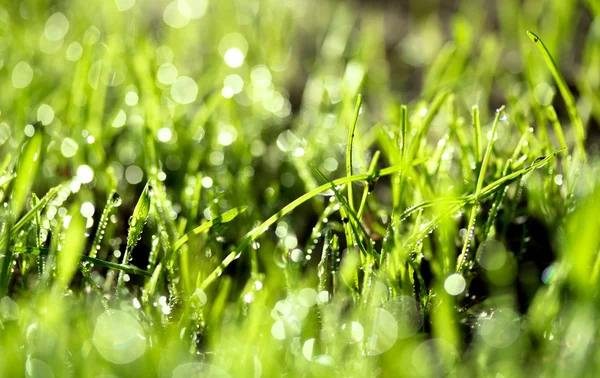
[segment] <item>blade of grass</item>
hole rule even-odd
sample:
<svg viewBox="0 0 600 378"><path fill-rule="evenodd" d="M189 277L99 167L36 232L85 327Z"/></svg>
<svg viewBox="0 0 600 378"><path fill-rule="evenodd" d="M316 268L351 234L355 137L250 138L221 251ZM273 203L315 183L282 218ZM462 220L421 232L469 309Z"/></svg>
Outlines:
<svg viewBox="0 0 600 378"><path fill-rule="evenodd" d="M527 34L531 40L535 43L542 54L545 61L555 80L565 102L569 116L574 127L576 136L576 143L578 151L584 161L586 160L585 141L585 128L579 115L574 97L547 48L540 38L534 33L527 30Z"/></svg>
<svg viewBox="0 0 600 378"><path fill-rule="evenodd" d="M472 122L475 133L474 142L474 151L475 161L479 163L482 161L481 150L481 128L479 112L479 107L476 105L472 107Z"/></svg>
<svg viewBox="0 0 600 378"><path fill-rule="evenodd" d="M325 184L306 193L287 205L275 214L246 234L234 251L230 253L212 273L204 280L200 286L201 289L206 289L222 272L233 261L247 248L250 243L263 233L273 224L282 217L292 211L297 207L317 195L331 189L331 183L336 186L346 184L350 182L362 181L366 181L370 178L368 174L361 174L348 177L344 177L333 181L329 184ZM397 164L375 172L374 177L380 177L389 175L405 169L404 164ZM428 161L426 157L412 162L412 166Z"/></svg>
<svg viewBox="0 0 600 378"><path fill-rule="evenodd" d="M194 235L197 235L209 230L212 226L217 224L228 223L247 210L247 206L241 206L227 211L215 218L195 228L191 231L186 234L176 241L173 246L173 250L176 251L189 241L190 237Z"/></svg>
<svg viewBox="0 0 600 378"><path fill-rule="evenodd" d="M150 277L151 273L147 271L130 264L121 264L81 255L80 257L82 261L91 263L95 265L118 271L122 271L126 273ZM45 256L49 254L50 250L49 248L42 248L26 247L21 246L17 247L12 247L13 252L23 254L32 254L40 256Z"/></svg>
<svg viewBox="0 0 600 378"><path fill-rule="evenodd" d="M358 220L362 219L361 217L364 210L365 204L366 206L367 197L373 189L376 182L377 181L373 180L366 185L363 191L361 202L359 206L359 210L357 212L357 216ZM369 176L373 176L380 155L380 151L376 151L371 161L368 173Z"/></svg>
<svg viewBox="0 0 600 378"><path fill-rule="evenodd" d="M471 241L474 237L476 217L479 210L479 195L481 192L486 173L493 147L499 122L504 112L504 105L496 111L496 115L492 127L491 133L481 166L475 192L475 196L476 200L471 210L466 234L463 243L463 247L461 253L458 258L457 267L457 272L460 272L467 257L468 250L470 246ZM475 117L477 112L474 111L474 119Z"/></svg>
<svg viewBox="0 0 600 378"><path fill-rule="evenodd" d="M68 287L73 278L81 258L86 239L85 235L86 223L85 219L80 213L80 204L76 203L71 206L69 213L71 217L66 230L64 243L57 256L57 262L58 268L57 283L61 289Z"/></svg>
<svg viewBox="0 0 600 378"><path fill-rule="evenodd" d="M123 256L122 265L128 265L131 259L132 250L136 245L141 236L148 217L151 204L152 188L147 183L129 220L129 231L128 233L126 250ZM124 276L125 272L121 270L119 273L117 285L117 291L124 286Z"/></svg>
<svg viewBox="0 0 600 378"><path fill-rule="evenodd" d="M356 127L362 104L362 95L359 94L358 97L354 114L353 121L350 128L348 135L347 147L346 152L346 173L347 177L352 177L353 151L353 143ZM354 202L352 185L350 182L347 188L348 201L350 209L354 210Z"/></svg>
<svg viewBox="0 0 600 378"><path fill-rule="evenodd" d="M14 221L20 214L25 204L25 201L30 192L35 179L40 162L40 157L43 138L42 132L38 127L33 136L25 143L21 154L19 158L18 166L16 170L16 175L11 194L10 201L10 211L8 219L8 226L11 230ZM1 261L0 272L0 296L8 289L13 261L13 256L9 248L7 249ZM13 234L11 233L0 242L0 246L4 246Z"/></svg>

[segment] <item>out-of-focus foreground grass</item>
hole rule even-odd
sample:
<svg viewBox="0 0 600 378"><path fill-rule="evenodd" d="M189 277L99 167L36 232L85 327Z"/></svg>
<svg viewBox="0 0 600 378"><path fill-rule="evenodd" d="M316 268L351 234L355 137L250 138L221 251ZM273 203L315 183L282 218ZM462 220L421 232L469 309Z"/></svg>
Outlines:
<svg viewBox="0 0 600 378"><path fill-rule="evenodd" d="M305 377L326 375L400 377L469 376L593 376L599 368L600 193L597 158L600 117L600 3L595 0L499 0L364 2L293 0L91 0L87 1L7 0L0 2L0 377Z"/></svg>

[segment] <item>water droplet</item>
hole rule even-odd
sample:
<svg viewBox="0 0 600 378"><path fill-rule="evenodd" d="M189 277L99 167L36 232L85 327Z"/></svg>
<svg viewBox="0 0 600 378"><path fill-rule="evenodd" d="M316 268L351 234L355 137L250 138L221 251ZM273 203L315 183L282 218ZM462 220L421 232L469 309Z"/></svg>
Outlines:
<svg viewBox="0 0 600 378"><path fill-rule="evenodd" d="M119 207L122 203L122 197L116 192L114 192L111 199L111 205L114 207Z"/></svg>
<svg viewBox="0 0 600 378"><path fill-rule="evenodd" d="M559 174L554 177L554 183L559 186L563 184L563 175Z"/></svg>
<svg viewBox="0 0 600 378"><path fill-rule="evenodd" d="M537 158L533 161L532 165L535 165L539 163L545 159L546 159L546 156L542 156ZM545 164L543 164L536 168L538 169L543 167L547 164L543 163Z"/></svg>
<svg viewBox="0 0 600 378"><path fill-rule="evenodd" d="M444 285L444 289L451 295L455 296L461 294L465 290L466 286L466 282L464 278L459 274L452 274L445 280Z"/></svg>

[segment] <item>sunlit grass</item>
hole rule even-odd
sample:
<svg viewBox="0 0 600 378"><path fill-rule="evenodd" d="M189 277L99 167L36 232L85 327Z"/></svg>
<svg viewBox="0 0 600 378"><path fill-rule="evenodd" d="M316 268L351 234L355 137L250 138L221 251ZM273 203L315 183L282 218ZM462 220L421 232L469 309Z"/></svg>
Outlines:
<svg viewBox="0 0 600 378"><path fill-rule="evenodd" d="M0 377L196 377L363 376L400 377L471 376L593 376L598 369L598 284L600 277L598 127L600 123L599 8L594 1L504 0L494 9L488 1L461 1L454 11L442 4L292 1L120 0L52 3L28 0L0 5Z"/></svg>

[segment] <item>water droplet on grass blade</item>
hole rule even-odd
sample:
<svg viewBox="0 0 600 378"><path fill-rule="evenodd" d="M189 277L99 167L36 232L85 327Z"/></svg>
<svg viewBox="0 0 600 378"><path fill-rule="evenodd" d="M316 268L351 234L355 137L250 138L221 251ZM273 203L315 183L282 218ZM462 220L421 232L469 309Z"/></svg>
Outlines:
<svg viewBox="0 0 600 378"><path fill-rule="evenodd" d="M332 189L328 189L318 194L319 196L323 196L330 197L335 195L335 191Z"/></svg>
<svg viewBox="0 0 600 378"><path fill-rule="evenodd" d="M532 165L533 166L540 163L541 162L548 157L544 156L536 158L533 162ZM537 167L536 168L538 169L543 167L547 164L545 163L541 165Z"/></svg>
<svg viewBox="0 0 600 378"><path fill-rule="evenodd" d="M122 197L116 192L115 191L112 195L111 200L111 205L114 207L119 207L122 203Z"/></svg>

